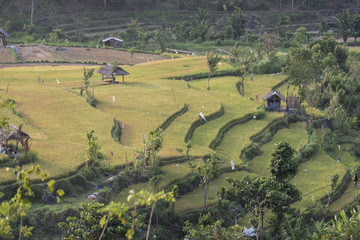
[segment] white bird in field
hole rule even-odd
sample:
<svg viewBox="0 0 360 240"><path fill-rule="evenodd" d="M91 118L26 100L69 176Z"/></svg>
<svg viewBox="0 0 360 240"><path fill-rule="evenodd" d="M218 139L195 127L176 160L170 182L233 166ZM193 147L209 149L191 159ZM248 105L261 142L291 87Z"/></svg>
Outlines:
<svg viewBox="0 0 360 240"><path fill-rule="evenodd" d="M60 83L58 79L56 79L58 85Z"/></svg>
<svg viewBox="0 0 360 240"><path fill-rule="evenodd" d="M221 66L221 62L217 63L220 65L218 66Z"/></svg>
<svg viewBox="0 0 360 240"><path fill-rule="evenodd" d="M115 102L115 96L112 97L113 103Z"/></svg>

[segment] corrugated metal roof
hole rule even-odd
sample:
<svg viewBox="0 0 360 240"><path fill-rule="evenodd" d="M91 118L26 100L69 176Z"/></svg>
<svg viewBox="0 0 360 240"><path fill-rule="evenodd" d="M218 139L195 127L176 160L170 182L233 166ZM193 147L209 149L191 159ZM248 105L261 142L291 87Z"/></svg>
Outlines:
<svg viewBox="0 0 360 240"><path fill-rule="evenodd" d="M265 101L271 97L275 95L279 97L282 101L285 101L286 100L284 96L279 92L275 90L273 90L271 91L262 97L262 100Z"/></svg>
<svg viewBox="0 0 360 240"><path fill-rule="evenodd" d="M110 40L115 40L116 41L123 42L123 40L118 38L113 37L109 37L107 38L102 40L102 42L106 42Z"/></svg>

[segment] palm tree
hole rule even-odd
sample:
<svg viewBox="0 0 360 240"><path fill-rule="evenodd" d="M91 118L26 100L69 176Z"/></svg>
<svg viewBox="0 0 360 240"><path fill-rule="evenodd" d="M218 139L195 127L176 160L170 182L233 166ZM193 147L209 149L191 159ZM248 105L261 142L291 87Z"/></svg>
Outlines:
<svg viewBox="0 0 360 240"><path fill-rule="evenodd" d="M334 18L337 23L343 38L344 42L345 44L351 31L351 26L352 18L350 12L347 10L342 10L340 14L335 17Z"/></svg>
<svg viewBox="0 0 360 240"><path fill-rule="evenodd" d="M216 55L211 51L208 55L207 53L207 62L209 70L208 77L208 85L207 90L210 90L210 86L209 83L211 75L218 69L218 64L220 61L220 56Z"/></svg>

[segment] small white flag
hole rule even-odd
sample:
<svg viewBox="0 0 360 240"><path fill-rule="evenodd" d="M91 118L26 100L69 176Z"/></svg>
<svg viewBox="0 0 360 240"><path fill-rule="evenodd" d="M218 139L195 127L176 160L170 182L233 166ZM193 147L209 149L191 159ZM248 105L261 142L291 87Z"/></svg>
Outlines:
<svg viewBox="0 0 360 240"><path fill-rule="evenodd" d="M115 96L112 97L113 103L115 102Z"/></svg>
<svg viewBox="0 0 360 240"><path fill-rule="evenodd" d="M340 143L338 146L339 152L340 150Z"/></svg>
<svg viewBox="0 0 360 240"><path fill-rule="evenodd" d="M199 115L203 120L207 121L204 116L202 112L200 112Z"/></svg>
<svg viewBox="0 0 360 240"><path fill-rule="evenodd" d="M60 83L58 79L56 79L58 85Z"/></svg>
<svg viewBox="0 0 360 240"><path fill-rule="evenodd" d="M234 161L232 160L230 161L232 170L236 170L235 169Z"/></svg>
<svg viewBox="0 0 360 240"><path fill-rule="evenodd" d="M204 109L204 106L202 106L202 109Z"/></svg>
<svg viewBox="0 0 360 240"><path fill-rule="evenodd" d="M124 122L122 122L122 128L124 128Z"/></svg>

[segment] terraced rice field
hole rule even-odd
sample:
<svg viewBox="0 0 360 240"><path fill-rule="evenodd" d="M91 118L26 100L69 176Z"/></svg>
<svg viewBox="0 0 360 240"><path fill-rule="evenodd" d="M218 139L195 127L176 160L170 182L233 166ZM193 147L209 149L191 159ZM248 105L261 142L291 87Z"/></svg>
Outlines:
<svg viewBox="0 0 360 240"><path fill-rule="evenodd" d="M300 122L278 131L269 143L261 146L262 155L244 163L239 157L242 150L251 143L250 137L263 130L275 120L284 117L284 113L274 112L267 112L263 119L252 119L242 124L236 125L229 129L215 149L209 148L210 143L216 138L220 129L232 120L254 113L263 103L261 99L275 85L282 82L286 76L282 75L257 75L245 82L245 96L241 96L236 87L239 78L231 76L210 78L210 91L207 90L207 79L196 79L192 81L174 80L186 76L202 74L206 76L208 69L205 57L185 57L181 58L142 63L132 66L123 66L131 74L125 77L125 84L108 85L100 81L100 75L96 73L92 78L93 91L98 103L95 108L88 104L84 96L80 96L80 88L83 84L83 66L48 66L5 68L0 68L0 86L1 100L10 97L16 101L17 115L6 109L2 108L0 113L9 117L9 122L15 125L24 124L23 130L31 135L31 149L37 152L40 159L37 163L52 177L66 176L85 163L87 146L86 133L94 130L104 158L102 165L108 165L110 152L114 152L114 158L110 161L111 165L119 166L125 164L125 151L132 157L134 148L142 146L144 138L149 132L158 128L167 118L187 105L188 109L185 113L175 118L163 133L164 145L158 156L163 158L184 156L186 150L185 137L192 123L197 121L200 111L206 116L216 112L223 106L224 114L206 122L195 129L192 136L193 147L190 151L190 155L196 158L208 154L215 153L224 163L222 168L229 168L231 159L238 166L247 166L251 173L240 171L221 174L213 183L209 191L208 205L214 204L217 200L217 190L226 183L225 178L262 175L267 176L268 159L275 143L281 140L288 141L294 149L306 144L308 138L304 123ZM292 181L304 194L329 184L329 177L336 173L343 177L345 166L349 167L353 160L343 152L340 158L344 159L340 164L321 149L323 133L317 129L318 140L317 150L310 160L300 165L299 172ZM164 188L190 174L190 169L186 163L163 165L164 179L160 184L160 188ZM184 211L201 207L203 203L201 189L197 189L181 197L176 204L176 211ZM303 198L295 207L302 209L310 206L326 194L327 188ZM131 186L115 196L113 200L124 200L131 188L152 190L151 184L148 182ZM122 127L121 144L115 142L110 133L116 118ZM0 168L0 184L13 180L12 174L4 168ZM223 62L218 70L230 70L231 66ZM286 85L282 85L279 90L286 94ZM334 210L343 205L335 202ZM5 91L9 85L7 97ZM97 70L100 66L92 66Z"/></svg>

